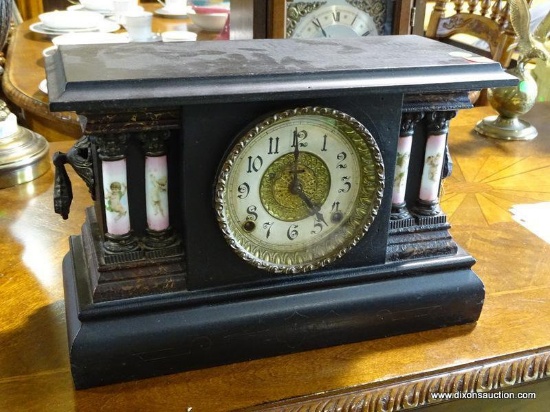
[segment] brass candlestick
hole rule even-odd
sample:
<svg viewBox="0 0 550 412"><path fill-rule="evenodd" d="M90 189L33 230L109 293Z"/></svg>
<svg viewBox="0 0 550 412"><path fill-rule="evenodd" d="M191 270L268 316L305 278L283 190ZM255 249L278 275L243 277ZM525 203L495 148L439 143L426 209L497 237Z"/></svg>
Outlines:
<svg viewBox="0 0 550 412"><path fill-rule="evenodd" d="M478 122L474 130L483 136L506 140L532 140L538 135L536 128L519 117L529 111L535 103L538 91L537 84L529 72L525 67L527 63L534 59L540 59L550 63L550 54L543 43L548 33L550 24L550 12L531 35L530 30L530 15L527 2L523 0L509 0L510 14L510 21L518 37L518 41L513 47L517 46L518 58L517 66L507 71L519 79L518 85L509 87L488 89L488 99L491 105L499 114L487 117Z"/></svg>
<svg viewBox="0 0 550 412"><path fill-rule="evenodd" d="M45 173L51 167L48 158L48 144L42 136L18 125L16 117L8 108L5 102L0 99L0 189L30 181ZM13 0L0 0L0 53L7 41L11 23ZM0 73L4 70L0 65Z"/></svg>

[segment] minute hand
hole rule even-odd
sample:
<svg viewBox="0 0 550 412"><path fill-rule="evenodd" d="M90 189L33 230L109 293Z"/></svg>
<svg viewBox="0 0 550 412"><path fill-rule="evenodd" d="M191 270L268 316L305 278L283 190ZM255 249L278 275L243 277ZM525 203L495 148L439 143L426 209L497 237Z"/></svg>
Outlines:
<svg viewBox="0 0 550 412"><path fill-rule="evenodd" d="M306 205L310 211L310 215L315 215L318 221L323 222L327 227L328 225L325 220L323 215L320 211L320 207L314 204L311 200L303 191L300 185L296 185L298 186L294 188L295 192Z"/></svg>

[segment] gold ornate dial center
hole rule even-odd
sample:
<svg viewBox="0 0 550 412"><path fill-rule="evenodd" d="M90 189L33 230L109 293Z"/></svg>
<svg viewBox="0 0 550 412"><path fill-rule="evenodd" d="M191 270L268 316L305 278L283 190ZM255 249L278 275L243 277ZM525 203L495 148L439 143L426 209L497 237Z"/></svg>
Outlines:
<svg viewBox="0 0 550 412"><path fill-rule="evenodd" d="M331 184L330 173L325 163L316 155L306 152L301 152L295 166L295 159L293 153L288 153L275 160L266 170L260 182L260 199L267 212L272 216L280 220L290 222L301 220L314 214L321 205L323 205L329 193Z"/></svg>

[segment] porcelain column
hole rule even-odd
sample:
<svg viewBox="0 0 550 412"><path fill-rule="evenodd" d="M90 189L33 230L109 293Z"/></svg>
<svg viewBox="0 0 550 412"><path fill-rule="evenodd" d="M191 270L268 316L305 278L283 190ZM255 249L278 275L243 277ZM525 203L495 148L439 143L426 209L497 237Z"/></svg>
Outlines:
<svg viewBox="0 0 550 412"><path fill-rule="evenodd" d="M447 136L449 128L449 121L456 115L456 111L443 111L439 112L431 112L426 115L427 121L427 132L428 134L425 148L424 161L420 187L417 204L414 212L424 216L433 216L441 213L439 202L439 195L442 177L444 168L449 170L450 161L447 151Z"/></svg>
<svg viewBox="0 0 550 412"><path fill-rule="evenodd" d="M423 113L404 113L401 120L400 133L397 146L397 154L392 195L391 225L395 225L399 222L405 224L412 218L407 207L405 197L407 189L407 183L412 144L415 127L419 120L423 117Z"/></svg>
<svg viewBox="0 0 550 412"><path fill-rule="evenodd" d="M139 249L138 242L132 231L130 217L130 206L128 200L128 188L126 150L129 134L110 134L95 137L98 148L98 154L101 161L101 165L103 204L103 210L105 217L106 231L105 235L104 250L108 253L122 253L135 251Z"/></svg>
<svg viewBox="0 0 550 412"><path fill-rule="evenodd" d="M165 255L179 252L180 237L175 236L170 225L169 210L169 202L167 141L170 135L170 131L154 131L141 133L140 137L145 155L145 183L147 227L145 236L143 242L145 249L152 253ZM179 250L171 250L174 246Z"/></svg>

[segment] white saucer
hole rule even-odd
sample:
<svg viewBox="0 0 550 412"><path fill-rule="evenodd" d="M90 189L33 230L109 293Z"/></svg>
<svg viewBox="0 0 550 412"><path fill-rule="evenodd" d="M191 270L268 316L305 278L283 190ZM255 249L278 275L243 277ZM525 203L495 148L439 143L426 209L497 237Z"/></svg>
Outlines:
<svg viewBox="0 0 550 412"><path fill-rule="evenodd" d="M181 10L181 12L177 12L169 11L164 8L156 9L154 13L159 15L160 16L170 18L186 18L188 14L190 8L189 6L184 9L186 10Z"/></svg>
<svg viewBox="0 0 550 412"><path fill-rule="evenodd" d="M183 31L168 31L161 33L162 41L165 42L173 42L192 41L196 41L197 37L196 33L188 31Z"/></svg>
<svg viewBox="0 0 550 412"><path fill-rule="evenodd" d="M47 79L43 79L39 84L38 88L39 88L40 91L46 94L48 94Z"/></svg>
<svg viewBox="0 0 550 412"><path fill-rule="evenodd" d="M120 29L120 25L116 23L106 20L102 20L100 24L97 27L89 29L65 30L52 29L46 26L40 22L32 24L29 28L30 31L48 36L56 36L68 33L100 32L105 33L114 32Z"/></svg>
<svg viewBox="0 0 550 412"><path fill-rule="evenodd" d="M52 41L55 46L67 44L96 44L119 43L125 43L130 42L126 33L115 33L93 32L88 32L86 33L69 33L54 37Z"/></svg>
<svg viewBox="0 0 550 412"><path fill-rule="evenodd" d="M162 39L161 35L158 33L153 33L151 37L149 39L145 40L138 41L134 41L130 39L127 33L123 33L127 36L128 41L132 43L143 43L160 42Z"/></svg>

